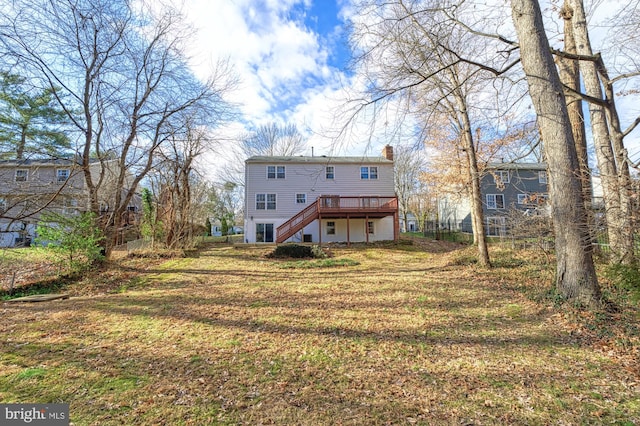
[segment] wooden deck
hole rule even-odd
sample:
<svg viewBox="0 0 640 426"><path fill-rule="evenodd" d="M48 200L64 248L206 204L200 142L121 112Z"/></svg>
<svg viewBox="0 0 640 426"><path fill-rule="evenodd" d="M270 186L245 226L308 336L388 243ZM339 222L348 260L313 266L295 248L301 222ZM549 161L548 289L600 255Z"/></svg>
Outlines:
<svg viewBox="0 0 640 426"><path fill-rule="evenodd" d="M285 241L293 235L315 220L323 218L346 218L350 219L369 218L380 218L393 215L397 218L398 210L398 202L397 197L365 196L342 196L324 195L319 197L316 201L277 228L276 233L276 242L281 243ZM397 238L398 230L394 229L394 234ZM395 228L398 226L396 222Z"/></svg>

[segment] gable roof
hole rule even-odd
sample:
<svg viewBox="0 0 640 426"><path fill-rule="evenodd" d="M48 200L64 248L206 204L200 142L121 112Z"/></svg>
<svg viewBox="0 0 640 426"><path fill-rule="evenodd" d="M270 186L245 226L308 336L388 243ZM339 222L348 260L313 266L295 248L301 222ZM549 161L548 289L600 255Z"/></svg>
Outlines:
<svg viewBox="0 0 640 426"><path fill-rule="evenodd" d="M297 164L370 164L374 163L379 164L392 164L394 162L383 157L349 156L341 157L319 156L253 156L244 161L247 163L253 163L257 164L264 163L274 164L275 163L282 164L284 163Z"/></svg>
<svg viewBox="0 0 640 426"><path fill-rule="evenodd" d="M0 167L20 167L43 166L65 166L80 165L80 162L74 159L54 158L56 159L48 158L41 159L0 160ZM98 163L100 161L96 159L91 159L90 164Z"/></svg>
<svg viewBox="0 0 640 426"><path fill-rule="evenodd" d="M488 163L486 169L491 170L524 170L543 171L547 170L547 163L524 163L506 162L501 163Z"/></svg>

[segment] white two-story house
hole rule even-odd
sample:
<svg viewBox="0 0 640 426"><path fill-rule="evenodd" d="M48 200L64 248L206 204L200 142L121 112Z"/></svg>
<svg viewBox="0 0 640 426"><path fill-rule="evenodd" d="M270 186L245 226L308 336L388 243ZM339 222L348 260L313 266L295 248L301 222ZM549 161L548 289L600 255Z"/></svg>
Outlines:
<svg viewBox="0 0 640 426"><path fill-rule="evenodd" d="M257 156L247 159L245 163L245 240L249 243L311 242L315 243L342 242L367 242L397 239L399 234L398 217L398 204L394 188L394 167L392 146L386 146L381 157L356 157L294 156L289 157Z"/></svg>

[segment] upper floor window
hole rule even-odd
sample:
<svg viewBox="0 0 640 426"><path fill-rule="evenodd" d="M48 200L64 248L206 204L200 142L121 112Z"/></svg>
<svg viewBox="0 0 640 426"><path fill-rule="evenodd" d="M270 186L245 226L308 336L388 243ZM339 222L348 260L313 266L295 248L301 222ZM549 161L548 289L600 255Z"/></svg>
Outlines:
<svg viewBox="0 0 640 426"><path fill-rule="evenodd" d="M284 179L285 177L285 166L267 166L267 178L270 179Z"/></svg>
<svg viewBox="0 0 640 426"><path fill-rule="evenodd" d="M326 166L325 171L325 175L327 180L329 180L334 179L335 175L334 168L334 166Z"/></svg>
<svg viewBox="0 0 640 426"><path fill-rule="evenodd" d="M504 209L504 198L503 194L487 194L486 197L486 201L487 209Z"/></svg>
<svg viewBox="0 0 640 426"><path fill-rule="evenodd" d="M64 182L69 179L70 174L70 170L68 169L57 169L56 174L57 178L57 182L60 183Z"/></svg>
<svg viewBox="0 0 640 426"><path fill-rule="evenodd" d="M299 204L306 204L307 200L306 194L302 193L298 193L297 195L296 193L296 203Z"/></svg>
<svg viewBox="0 0 640 426"><path fill-rule="evenodd" d="M538 174L538 179L539 183L542 183L546 184L547 182L547 175L546 171L539 171Z"/></svg>
<svg viewBox="0 0 640 426"><path fill-rule="evenodd" d="M256 210L276 210L276 194L256 194Z"/></svg>
<svg viewBox="0 0 640 426"><path fill-rule="evenodd" d="M510 182L510 175L509 171L500 171L500 170L495 172L494 177L494 183L498 184L498 185L502 184L506 184Z"/></svg>
<svg viewBox="0 0 640 426"><path fill-rule="evenodd" d="M18 182L24 182L28 181L28 170L26 169L17 169L15 173L15 181Z"/></svg>
<svg viewBox="0 0 640 426"><path fill-rule="evenodd" d="M376 167L363 166L362 168L361 166L361 179L377 179L378 175L378 168Z"/></svg>

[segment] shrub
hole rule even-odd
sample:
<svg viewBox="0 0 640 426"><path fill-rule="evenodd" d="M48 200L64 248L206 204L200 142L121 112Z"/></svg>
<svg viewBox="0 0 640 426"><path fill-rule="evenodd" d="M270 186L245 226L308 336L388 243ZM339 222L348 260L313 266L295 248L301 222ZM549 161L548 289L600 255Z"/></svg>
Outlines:
<svg viewBox="0 0 640 426"><path fill-rule="evenodd" d="M316 245L311 247L297 244L284 244L276 247L273 252L269 253L266 257L273 258L325 258L327 256L320 246Z"/></svg>
<svg viewBox="0 0 640 426"><path fill-rule="evenodd" d="M634 300L640 299L640 270L637 266L620 264L611 264L606 267L604 274L616 287L631 294Z"/></svg>
<svg viewBox="0 0 640 426"><path fill-rule="evenodd" d="M67 216L52 213L43 215L42 221L38 225L37 230L38 236L36 243L45 246L55 252L62 254L66 259L66 265L70 273L75 273L83 271L91 267L98 261L103 259L101 244L104 240L101 232L96 223L96 216L92 213L85 213L75 216Z"/></svg>

